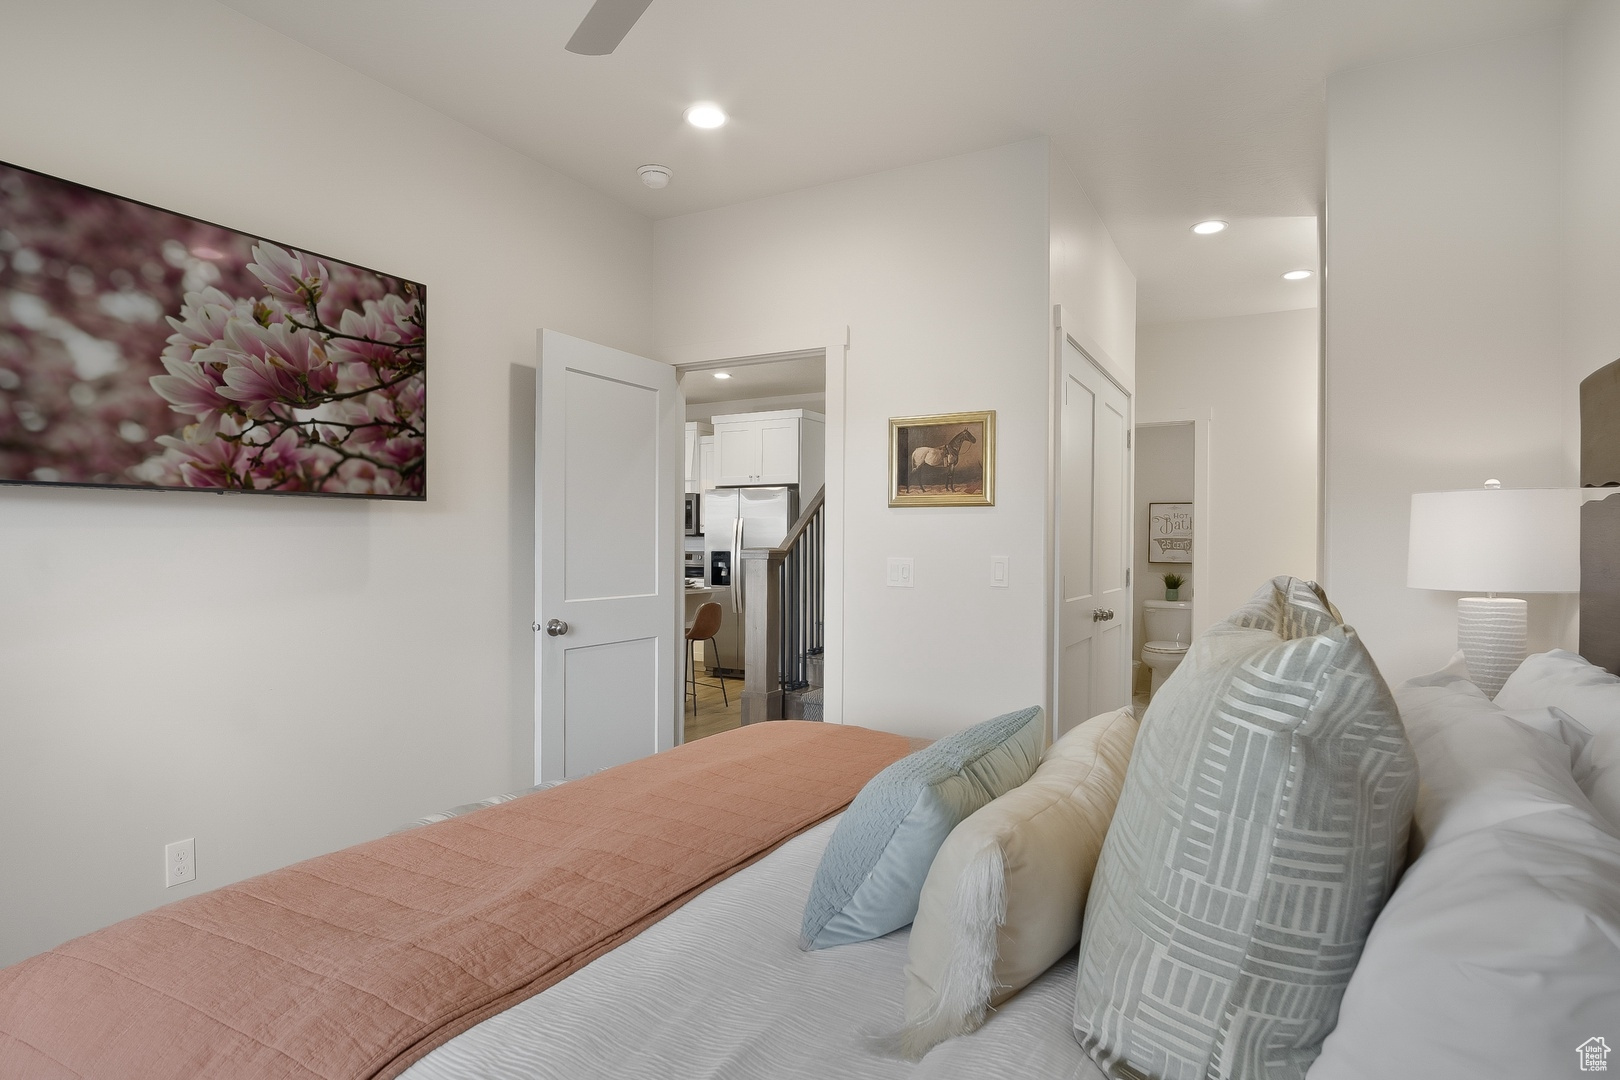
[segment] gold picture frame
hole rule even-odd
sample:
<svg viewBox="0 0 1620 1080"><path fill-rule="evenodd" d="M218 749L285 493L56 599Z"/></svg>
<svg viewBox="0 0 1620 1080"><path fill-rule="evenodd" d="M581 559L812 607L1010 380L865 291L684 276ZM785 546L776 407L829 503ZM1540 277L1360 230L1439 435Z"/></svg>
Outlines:
<svg viewBox="0 0 1620 1080"><path fill-rule="evenodd" d="M948 506L994 506L995 467L995 411L953 413L889 419L889 507Z"/></svg>

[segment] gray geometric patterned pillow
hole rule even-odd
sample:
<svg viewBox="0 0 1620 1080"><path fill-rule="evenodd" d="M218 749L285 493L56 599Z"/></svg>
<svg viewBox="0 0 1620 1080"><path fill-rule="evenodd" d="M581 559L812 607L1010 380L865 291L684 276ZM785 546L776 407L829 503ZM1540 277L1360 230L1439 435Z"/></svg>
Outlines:
<svg viewBox="0 0 1620 1080"><path fill-rule="evenodd" d="M1148 708L1090 892L1084 921L1075 1016L1076 1037L1111 1078L1300 1080L1336 1022L1338 1006L1373 921L1403 868L1417 781L1417 764L1391 694L1359 639L1312 583L1279 577L1262 588L1245 607L1198 639Z"/></svg>

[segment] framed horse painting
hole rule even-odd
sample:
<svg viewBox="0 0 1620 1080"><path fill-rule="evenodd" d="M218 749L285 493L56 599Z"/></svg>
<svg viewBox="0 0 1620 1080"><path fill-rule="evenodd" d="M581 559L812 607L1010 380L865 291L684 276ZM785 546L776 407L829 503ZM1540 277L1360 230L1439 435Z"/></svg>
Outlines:
<svg viewBox="0 0 1620 1080"><path fill-rule="evenodd" d="M994 506L995 434L995 411L985 411L890 419L889 506Z"/></svg>

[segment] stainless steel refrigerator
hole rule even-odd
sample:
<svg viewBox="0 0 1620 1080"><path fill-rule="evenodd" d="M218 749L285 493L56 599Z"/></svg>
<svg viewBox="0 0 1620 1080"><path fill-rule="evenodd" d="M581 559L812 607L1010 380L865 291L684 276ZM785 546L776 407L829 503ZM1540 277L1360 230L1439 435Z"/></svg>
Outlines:
<svg viewBox="0 0 1620 1080"><path fill-rule="evenodd" d="M710 657L705 648L705 663L712 669L717 664L728 675L742 672L744 661L744 622L747 598L741 587L741 551L746 548L770 548L780 544L797 518L797 486L716 487L703 494L702 516L705 547L705 583L714 590L714 601L722 605L723 618L714 644L717 657Z"/></svg>

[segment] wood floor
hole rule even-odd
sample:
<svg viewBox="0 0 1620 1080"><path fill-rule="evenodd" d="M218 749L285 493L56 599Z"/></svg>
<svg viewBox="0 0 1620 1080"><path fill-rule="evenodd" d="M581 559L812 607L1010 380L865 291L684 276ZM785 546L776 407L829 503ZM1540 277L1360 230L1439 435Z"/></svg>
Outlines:
<svg viewBox="0 0 1620 1080"><path fill-rule="evenodd" d="M697 710L694 715L691 696L687 696L684 717L684 741L688 742L739 727L741 722L740 700L743 684L740 679L725 679L725 697L718 685L710 686L705 684L719 681L704 674L700 665L697 692ZM729 707L724 701L729 697Z"/></svg>

